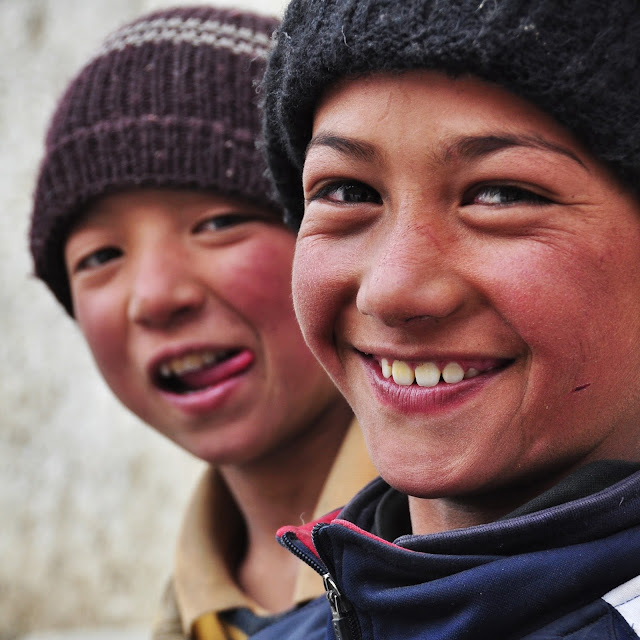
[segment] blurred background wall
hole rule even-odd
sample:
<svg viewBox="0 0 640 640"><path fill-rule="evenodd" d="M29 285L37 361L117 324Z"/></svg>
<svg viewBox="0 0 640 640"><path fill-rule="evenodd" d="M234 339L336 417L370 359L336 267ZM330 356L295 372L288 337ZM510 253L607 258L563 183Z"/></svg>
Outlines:
<svg viewBox="0 0 640 640"><path fill-rule="evenodd" d="M0 0L0 521L0 640L15 638L30 631L115 626L147 626L172 563L173 547L183 507L202 465L145 426L119 405L98 375L79 332L44 286L30 276L31 265L26 240L31 196L48 119L65 84L94 53L105 35L121 24L150 9L193 2L153 0ZM208 3L241 7L279 16L286 0L233 0L218 2Z"/></svg>

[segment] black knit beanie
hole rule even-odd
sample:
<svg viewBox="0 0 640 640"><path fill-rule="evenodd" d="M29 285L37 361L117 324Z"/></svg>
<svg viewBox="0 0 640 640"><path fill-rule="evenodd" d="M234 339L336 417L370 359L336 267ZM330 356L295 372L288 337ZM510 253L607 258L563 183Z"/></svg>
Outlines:
<svg viewBox="0 0 640 640"><path fill-rule="evenodd" d="M295 0L288 5L264 79L264 135L270 172L285 207L288 224L297 229L303 216L302 169L306 146L310 140L314 110L324 91L342 77L381 71L432 69L454 74L472 74L499 85L539 106L571 131L627 185L640 194L640 2L634 0Z"/></svg>
<svg viewBox="0 0 640 640"><path fill-rule="evenodd" d="M278 211L265 171L264 159L256 143L260 137L260 120L257 104L258 85L263 73L277 20L237 10L201 6L170 9L145 15L108 36L100 51L71 82L57 105L47 135L45 152L35 190L30 233L30 246L37 276L45 282L72 316L73 309L64 260L64 245L72 227L92 199L124 188L147 186L203 189L246 198Z"/></svg>

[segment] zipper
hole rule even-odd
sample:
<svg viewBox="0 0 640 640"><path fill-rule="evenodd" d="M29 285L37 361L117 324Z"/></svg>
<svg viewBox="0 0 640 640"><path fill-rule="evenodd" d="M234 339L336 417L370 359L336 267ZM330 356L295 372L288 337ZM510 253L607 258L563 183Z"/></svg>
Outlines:
<svg viewBox="0 0 640 640"><path fill-rule="evenodd" d="M299 559L306 563L320 575L324 575L327 571L327 567L322 564L309 552L304 552L295 545L293 541L298 539L292 532L287 532L279 538L279 543Z"/></svg>
<svg viewBox="0 0 640 640"><path fill-rule="evenodd" d="M298 539L293 532L287 532L279 538L279 543L322 576L327 598L330 606L333 628L336 640L361 640L361 635L359 625L351 604L348 600L339 590L327 567L308 551L302 551L295 543ZM317 524L311 534L315 545L315 533L328 524Z"/></svg>
<svg viewBox="0 0 640 640"><path fill-rule="evenodd" d="M353 609L349 601L342 595L330 574L327 573L322 576L327 598L330 606L332 617L332 624L336 640L358 640L360 636L358 625L353 613Z"/></svg>

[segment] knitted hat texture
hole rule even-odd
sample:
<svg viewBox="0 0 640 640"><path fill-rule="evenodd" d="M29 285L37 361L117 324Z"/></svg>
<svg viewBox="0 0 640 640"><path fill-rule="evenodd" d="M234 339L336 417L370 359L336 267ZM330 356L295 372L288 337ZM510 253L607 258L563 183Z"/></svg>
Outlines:
<svg viewBox="0 0 640 640"><path fill-rule="evenodd" d="M64 247L69 231L92 199L124 188L145 186L208 189L224 194L241 196L279 211L265 169L264 159L257 143L261 132L257 95L277 19L234 10L201 6L176 8L148 14L114 32L105 41L99 53L72 80L60 100L51 120L34 196L30 235L30 246L37 276L44 281L72 316L73 309L64 260Z"/></svg>
<svg viewBox="0 0 640 640"><path fill-rule="evenodd" d="M640 3L636 0L331 0L292 0L285 14L264 80L264 136L270 172L284 205L288 224L297 229L303 216L301 176L305 150L311 136L313 113L325 90L342 77L381 71L433 69L456 75L468 73L497 84L537 105L574 133L598 159L609 165L621 180L639 193L640 149Z"/></svg>

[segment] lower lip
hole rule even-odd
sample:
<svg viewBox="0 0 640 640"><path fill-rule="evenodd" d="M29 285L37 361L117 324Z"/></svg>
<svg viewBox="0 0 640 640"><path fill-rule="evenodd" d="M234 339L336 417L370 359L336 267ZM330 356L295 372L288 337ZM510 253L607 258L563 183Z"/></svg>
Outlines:
<svg viewBox="0 0 640 640"><path fill-rule="evenodd" d="M255 359L254 354L249 351L243 351L219 366L224 369L224 374L218 378L215 383L200 390L181 394L177 394L161 390L162 395L174 406L186 413L193 415L206 414L220 409L224 405L246 380L247 375L252 369Z"/></svg>
<svg viewBox="0 0 640 640"><path fill-rule="evenodd" d="M492 380L502 372L504 368L491 370L453 384L442 382L433 387L421 387L415 384L405 386L396 384L392 378L387 379L382 376L380 366L371 358L363 358L366 373L378 401L384 406L399 412L409 414L433 414L453 410L461 406L477 394Z"/></svg>

